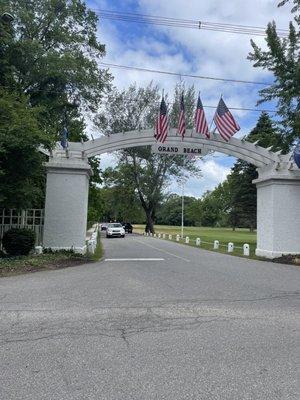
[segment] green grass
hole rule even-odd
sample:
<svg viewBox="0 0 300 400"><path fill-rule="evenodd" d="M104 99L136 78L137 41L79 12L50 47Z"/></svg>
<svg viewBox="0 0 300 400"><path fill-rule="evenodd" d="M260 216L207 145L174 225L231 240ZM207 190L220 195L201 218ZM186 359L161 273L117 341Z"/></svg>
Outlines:
<svg viewBox="0 0 300 400"><path fill-rule="evenodd" d="M213 250L213 244L214 240L218 240L220 243L220 252L227 252L227 246L228 242L233 242L235 247L235 248L234 255L242 255L244 250L236 248L237 247L241 247L247 242L250 246L250 255L254 256L256 245L256 232L251 232L246 229L239 228L234 231L230 228L194 227L184 227L184 237L188 236L190 239L190 245L195 246L195 241L198 236L201 240L201 248ZM177 234L181 235L181 227L175 226L155 225L155 233L166 233L167 235L171 234L174 241ZM143 233L145 226L143 225L134 225L134 231L138 233ZM209 243L202 243L207 242Z"/></svg>
<svg viewBox="0 0 300 400"><path fill-rule="evenodd" d="M97 245L95 251L93 255L91 255L91 259L94 261L99 261L103 256L103 248L102 243L100 238L100 234L98 234L97 243Z"/></svg>

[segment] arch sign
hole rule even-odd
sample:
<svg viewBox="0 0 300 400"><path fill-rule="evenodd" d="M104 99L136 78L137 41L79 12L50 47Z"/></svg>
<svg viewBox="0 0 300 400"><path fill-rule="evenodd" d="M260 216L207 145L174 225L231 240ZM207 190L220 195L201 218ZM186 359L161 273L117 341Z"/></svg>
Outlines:
<svg viewBox="0 0 300 400"><path fill-rule="evenodd" d="M160 144L156 143L151 146L152 153L170 155L174 155L197 156L202 156L202 157L208 154L209 150L203 145L186 145L183 141L183 143L174 144L174 145L167 143L169 144Z"/></svg>
<svg viewBox="0 0 300 400"><path fill-rule="evenodd" d="M271 148L263 148L254 143L232 137L226 143L218 134L210 133L212 138L208 139L200 135L194 136L192 130L187 130L184 142L176 133L175 128L170 130L167 144L157 143L151 130L135 131L118 133L81 143L69 143L68 149L62 149L59 143L52 153L42 151L49 156L49 160L46 164L47 174L47 184L45 210L44 247L49 247L53 249L73 249L79 252L85 252L86 248L85 244L88 198L89 178L91 174L91 170L88 159L94 156L133 147L151 146L153 152L160 154L180 154L202 156L214 151L233 156L249 162L257 167L258 177L254 182L257 187L257 244L256 255L273 259L284 254L300 254L300 170L294 161L294 154L283 155L279 152L273 152Z"/></svg>

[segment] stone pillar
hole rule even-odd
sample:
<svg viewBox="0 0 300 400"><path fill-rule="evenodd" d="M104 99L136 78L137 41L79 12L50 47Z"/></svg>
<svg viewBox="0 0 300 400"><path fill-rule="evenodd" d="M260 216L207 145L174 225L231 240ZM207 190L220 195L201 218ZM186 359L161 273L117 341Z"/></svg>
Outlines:
<svg viewBox="0 0 300 400"><path fill-rule="evenodd" d="M85 253L86 249L87 210L88 204L89 178L91 174L91 169L87 159L60 157L62 158L55 157L46 162L47 176L45 211L44 234L43 247L55 250L66 249L74 249L74 252Z"/></svg>
<svg viewBox="0 0 300 400"><path fill-rule="evenodd" d="M294 169L289 170L287 165L279 170L271 170L259 171L259 178L254 181L257 187L257 244L256 255L268 258L274 258L289 254L300 254L300 169Z"/></svg>

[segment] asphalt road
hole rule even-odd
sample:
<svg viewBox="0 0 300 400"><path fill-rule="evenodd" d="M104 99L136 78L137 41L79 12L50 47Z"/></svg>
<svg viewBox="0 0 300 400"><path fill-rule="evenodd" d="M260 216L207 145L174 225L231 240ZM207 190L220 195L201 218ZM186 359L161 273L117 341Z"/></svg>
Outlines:
<svg viewBox="0 0 300 400"><path fill-rule="evenodd" d="M75 400L107 400L198 399L213 400L299 400L299 322L300 267L296 267L248 260L214 253L152 238L128 236L124 239L103 239L106 261L62 270L43 272L0 279L0 400L7 400Z"/></svg>

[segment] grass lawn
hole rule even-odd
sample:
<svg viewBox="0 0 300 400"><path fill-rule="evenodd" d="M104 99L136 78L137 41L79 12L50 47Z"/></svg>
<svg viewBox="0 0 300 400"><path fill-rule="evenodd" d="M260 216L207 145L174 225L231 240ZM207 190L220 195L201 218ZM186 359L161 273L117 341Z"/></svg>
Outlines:
<svg viewBox="0 0 300 400"><path fill-rule="evenodd" d="M234 231L230 228L194 227L184 227L184 237L188 236L190 239L190 245L195 245L195 241L198 236L201 240L201 248L212 250L214 240L218 240L220 243L220 252L227 252L227 246L228 242L233 242L235 247L241 247L247 242L250 246L250 252L251 256L254 256L256 245L256 232L251 232L247 229L239 228ZM173 235L173 239L174 241L177 234L181 235L181 227L177 226L156 225L155 228L156 233L164 233ZM143 233L145 228L145 225L134 225L134 232ZM235 248L234 254L238 255L242 255L242 249Z"/></svg>

